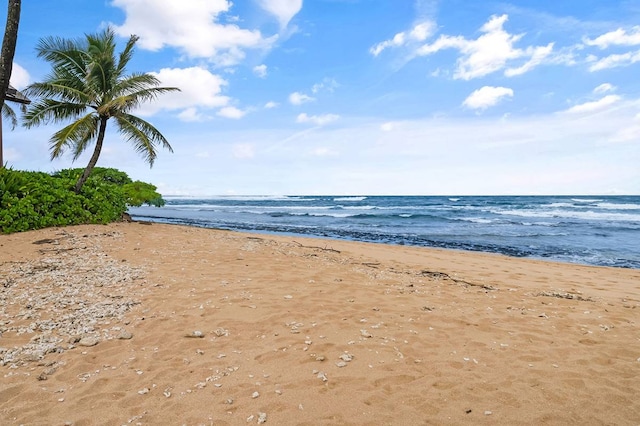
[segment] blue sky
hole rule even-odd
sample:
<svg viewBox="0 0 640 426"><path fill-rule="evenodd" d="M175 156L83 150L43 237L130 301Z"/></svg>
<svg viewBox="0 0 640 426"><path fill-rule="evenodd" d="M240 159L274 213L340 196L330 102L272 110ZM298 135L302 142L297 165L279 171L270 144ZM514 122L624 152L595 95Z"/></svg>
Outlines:
<svg viewBox="0 0 640 426"><path fill-rule="evenodd" d="M414 194L418 195L493 194L639 194L640 186L640 0L536 0L500 1L438 0L144 0L58 0L54 2L24 2L12 82L19 89L46 76L50 67L35 56L36 42L47 35L76 38L112 25L124 43L130 34L141 36L129 72L153 72L167 86L178 86L182 92L165 95L137 112L166 134L175 152L161 151L151 170L111 127L98 166L120 168L135 178L154 183L164 195L247 194L256 195L311 194ZM4 153L8 165L18 169L51 171L72 166L85 167L89 153L72 164L70 155L50 162L48 140L58 126L5 130Z"/></svg>

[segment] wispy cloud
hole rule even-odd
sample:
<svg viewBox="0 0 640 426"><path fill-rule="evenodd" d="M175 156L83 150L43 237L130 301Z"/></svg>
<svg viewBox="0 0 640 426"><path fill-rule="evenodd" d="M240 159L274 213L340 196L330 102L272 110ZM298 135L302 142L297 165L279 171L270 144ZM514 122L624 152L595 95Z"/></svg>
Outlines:
<svg viewBox="0 0 640 426"><path fill-rule="evenodd" d="M592 93L598 94L602 94L614 91L616 90L616 87L609 83L603 83L595 88Z"/></svg>
<svg viewBox="0 0 640 426"><path fill-rule="evenodd" d="M261 78L265 78L266 77L268 73L267 69L267 65L263 64L259 65L258 65L253 68L253 71L255 75Z"/></svg>
<svg viewBox="0 0 640 426"><path fill-rule="evenodd" d="M587 102L580 104L574 106L565 111L568 113L590 113L600 111L605 109L620 101L622 98L617 95L608 95L598 100Z"/></svg>
<svg viewBox="0 0 640 426"><path fill-rule="evenodd" d="M616 30L608 32L599 36L594 39L585 38L584 43L589 46L596 46L603 49L613 46L631 46L640 45L640 26L633 26L628 33L625 29L619 28Z"/></svg>
<svg viewBox="0 0 640 426"><path fill-rule="evenodd" d="M289 95L289 102L294 105L300 105L304 103L315 101L315 98L300 92L294 92Z"/></svg>
<svg viewBox="0 0 640 426"><path fill-rule="evenodd" d="M245 116L247 112L248 111L244 111L232 106L228 106L220 109L217 113L217 115L226 118L235 119L239 119Z"/></svg>
<svg viewBox="0 0 640 426"><path fill-rule="evenodd" d="M512 89L504 87L485 86L477 90L467 97L463 103L464 106L473 109L483 110L489 107L494 106L499 103L503 99L509 97L513 97L514 93Z"/></svg>
<svg viewBox="0 0 640 426"><path fill-rule="evenodd" d="M398 33L392 38L376 44L370 48L370 53L374 56L379 56L386 48L395 48L418 42L422 42L432 35L436 27L434 23L430 21L425 21L417 24L411 29L407 31Z"/></svg>
<svg viewBox="0 0 640 426"><path fill-rule="evenodd" d="M592 64L589 68L590 71L600 71L606 69L630 65L635 63L640 62L640 50L633 52L629 52L622 54L613 54L599 59L593 55L588 58L588 62L592 62Z"/></svg>
<svg viewBox="0 0 640 426"><path fill-rule="evenodd" d="M323 91L330 92L334 92L335 89L339 87L338 83L335 79L331 78L324 78L321 82L313 85L311 89L312 93L316 94Z"/></svg>
<svg viewBox="0 0 640 426"><path fill-rule="evenodd" d="M493 15L480 29L481 35L476 39L468 39L462 36L442 35L433 42L420 45L414 49L413 56L416 57L432 55L446 49L455 49L460 53L453 76L455 79L472 80L502 70L506 76L510 77L523 74L544 63L552 54L554 47L554 43L550 43L544 46L530 46L523 48L516 47L516 43L521 41L523 34L511 34L505 30L504 26L508 19L508 14L499 16ZM422 24L421 30L416 32L416 27L410 31L398 33L394 38L377 44L370 49L370 53L377 57L384 49L404 46L410 40L425 40L432 35L434 24ZM519 65L515 65L516 60L525 61Z"/></svg>
<svg viewBox="0 0 640 426"><path fill-rule="evenodd" d="M334 114L312 115L311 116L304 113L302 113L297 116L296 121L299 123L309 123L314 124L318 126L322 126L330 123L339 119L341 116Z"/></svg>
<svg viewBox="0 0 640 426"><path fill-rule="evenodd" d="M281 28L285 28L291 20L302 8L303 4L303 0L258 0L258 4L277 19Z"/></svg>

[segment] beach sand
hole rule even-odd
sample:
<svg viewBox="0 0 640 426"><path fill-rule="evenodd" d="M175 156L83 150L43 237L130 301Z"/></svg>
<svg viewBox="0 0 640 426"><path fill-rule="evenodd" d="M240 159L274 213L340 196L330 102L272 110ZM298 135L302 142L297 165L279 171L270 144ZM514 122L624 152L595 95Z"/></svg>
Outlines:
<svg viewBox="0 0 640 426"><path fill-rule="evenodd" d="M0 425L126 425L350 424L359 425L486 424L640 424L640 271L528 260L488 254L294 237L249 234L160 224L120 223L111 225L58 228L0 236Z"/></svg>

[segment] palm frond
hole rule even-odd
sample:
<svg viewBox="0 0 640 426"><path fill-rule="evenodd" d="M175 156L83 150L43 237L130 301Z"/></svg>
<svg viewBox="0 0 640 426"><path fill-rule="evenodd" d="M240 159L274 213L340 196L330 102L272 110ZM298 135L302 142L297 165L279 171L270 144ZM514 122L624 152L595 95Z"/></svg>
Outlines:
<svg viewBox="0 0 640 426"><path fill-rule="evenodd" d="M86 113L88 108L87 105L60 101L53 99L42 99L37 101L32 102L30 106L25 113L23 119L23 124L28 128L43 124L60 122L76 118Z"/></svg>
<svg viewBox="0 0 640 426"><path fill-rule="evenodd" d="M161 88L155 87L141 90L113 99L109 106L113 117L119 113L127 113L132 110L147 102L155 99L161 94L180 90L178 88L166 87Z"/></svg>
<svg viewBox="0 0 640 426"><path fill-rule="evenodd" d="M120 53L117 67L116 71L117 75L122 75L124 72L132 56L134 49L135 45L139 39L139 37L135 35L131 35L125 47L121 53Z"/></svg>
<svg viewBox="0 0 640 426"><path fill-rule="evenodd" d="M2 116L10 121L13 130L17 125L18 123L16 114L12 108L5 102L2 106Z"/></svg>
<svg viewBox="0 0 640 426"><path fill-rule="evenodd" d="M114 87L114 92L121 96L150 88L156 87L161 83L154 75L147 73L134 73L125 78L121 78Z"/></svg>
<svg viewBox="0 0 640 426"><path fill-rule="evenodd" d="M120 133L124 135L127 141L133 144L135 150L152 166L157 155L156 146L159 145L173 153L173 150L166 138L151 124L144 120L129 114L122 114L115 117Z"/></svg>
<svg viewBox="0 0 640 426"><path fill-rule="evenodd" d="M39 83L34 83L28 86L22 93L31 98L52 98L68 102L89 104L95 101L92 96L88 95L79 85L70 84L69 80L57 79L51 79L47 81Z"/></svg>
<svg viewBox="0 0 640 426"><path fill-rule="evenodd" d="M74 155L73 159L76 160L87 146L89 141L94 138L98 130L99 118L96 114L88 114L58 131L50 138L51 148L51 158L53 159L62 155L67 147L72 147L74 151Z"/></svg>
<svg viewBox="0 0 640 426"><path fill-rule="evenodd" d="M80 82L84 80L89 57L86 51L86 42L82 40L69 40L56 37L50 37L40 40L36 48L38 56L52 64L52 69L55 76L59 77L63 75L68 79L73 79ZM51 75L48 79L52 78Z"/></svg>

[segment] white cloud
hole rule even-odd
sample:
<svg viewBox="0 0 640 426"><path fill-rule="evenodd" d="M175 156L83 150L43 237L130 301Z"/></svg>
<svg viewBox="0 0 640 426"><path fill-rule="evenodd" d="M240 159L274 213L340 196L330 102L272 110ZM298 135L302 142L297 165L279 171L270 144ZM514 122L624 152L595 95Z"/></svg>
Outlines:
<svg viewBox="0 0 640 426"><path fill-rule="evenodd" d="M422 42L432 35L435 29L435 24L430 21L424 21L414 26L411 30L398 33L391 39L379 43L370 48L370 52L373 56L377 56L386 49L392 47L399 47L412 42Z"/></svg>
<svg viewBox="0 0 640 426"><path fill-rule="evenodd" d="M140 37L138 44L142 49L159 50L166 46L178 48L191 58L206 58L221 66L235 65L245 57L244 49L269 48L278 37L264 38L258 30L243 29L236 25L217 22L220 15L229 12L232 2L225 0L198 0L186 1L164 0L113 0L112 5L123 9L126 16L125 21L121 26L114 25L114 29L120 35L126 37L133 33Z"/></svg>
<svg viewBox="0 0 640 426"><path fill-rule="evenodd" d="M339 85L335 79L327 78L323 78L322 82L314 84L311 89L312 93L316 94L321 91L333 92L335 89L339 87Z"/></svg>
<svg viewBox="0 0 640 426"><path fill-rule="evenodd" d="M251 144L242 143L240 144L236 144L232 146L232 154L234 158L241 159L249 159L255 157L255 147Z"/></svg>
<svg viewBox="0 0 640 426"><path fill-rule="evenodd" d="M273 101L268 101L264 106L265 109L272 109L278 107L279 105L278 103Z"/></svg>
<svg viewBox="0 0 640 426"><path fill-rule="evenodd" d="M393 122L384 122L380 127L381 130L387 132L391 131L394 129L395 125Z"/></svg>
<svg viewBox="0 0 640 426"><path fill-rule="evenodd" d="M478 109L482 110L497 104L505 97L513 97L514 93L512 89L504 87L485 86L476 90L466 98L462 105L472 109Z"/></svg>
<svg viewBox="0 0 640 426"><path fill-rule="evenodd" d="M157 72L150 72L160 80L162 87L178 87L181 91L162 94L156 100L141 107L141 115L150 115L162 109L168 110L185 109L196 107L214 108L226 106L229 102L230 98L221 94L222 89L227 83L224 79L201 67L192 67L188 68L165 68Z"/></svg>
<svg viewBox="0 0 640 426"><path fill-rule="evenodd" d="M526 53L531 59L521 66L517 68L509 68L505 70L505 76L510 77L521 75L529 71L545 61L544 60L550 56L553 50L554 43L550 43L546 46L528 47Z"/></svg>
<svg viewBox="0 0 640 426"><path fill-rule="evenodd" d="M253 70L254 74L261 78L265 78L267 75L267 67L265 64L261 64L254 67Z"/></svg>
<svg viewBox="0 0 640 426"><path fill-rule="evenodd" d="M297 116L296 122L301 123L311 123L320 126L330 123L339 119L340 117L339 115L331 114L318 115L314 115L310 116L305 113L302 113Z"/></svg>
<svg viewBox="0 0 640 426"><path fill-rule="evenodd" d="M220 109L217 113L217 115L223 117L233 119L239 119L243 117L247 112L232 106L228 106Z"/></svg>
<svg viewBox="0 0 640 426"><path fill-rule="evenodd" d="M26 69L14 62L13 64L11 77L10 78L10 82L12 86L19 90L25 88L30 82L30 76Z"/></svg>
<svg viewBox="0 0 640 426"><path fill-rule="evenodd" d="M508 68L505 72L505 76L512 76L519 75L531 70L543 62L550 55L553 48L553 43L543 46L530 46L525 49L516 48L515 44L522 39L523 34L513 35L504 30L503 26L508 19L508 15L494 16L479 29L483 34L475 40L457 36L442 35L437 40L430 44L425 44L416 50L416 55L420 56L431 55L441 50L450 48L457 49L461 55L457 61L457 67L454 74L454 78L468 80L484 76L500 70L506 67L508 62L518 59L528 58L527 62L517 68Z"/></svg>
<svg viewBox="0 0 640 426"><path fill-rule="evenodd" d="M608 95L596 101L586 102L582 104L576 105L565 111L568 113L588 113L595 112L603 110L612 105L616 103L622 99L619 95Z"/></svg>
<svg viewBox="0 0 640 426"><path fill-rule="evenodd" d="M189 122L197 122L204 121L208 118L201 113L194 107L190 107L178 114L178 118L182 121Z"/></svg>
<svg viewBox="0 0 640 426"><path fill-rule="evenodd" d="M303 93L298 92L294 92L289 95L289 102L294 105L300 105L304 103L313 101L316 99Z"/></svg>
<svg viewBox="0 0 640 426"><path fill-rule="evenodd" d="M616 87L609 83L603 83L595 88L592 93L598 94L602 94L616 90Z"/></svg>
<svg viewBox="0 0 640 426"><path fill-rule="evenodd" d="M593 62L589 69L591 71L599 71L605 69L612 68L629 65L633 64L640 61L640 50L635 52L630 52L623 54L613 54L608 56L601 59L597 59L594 55L590 55L587 60Z"/></svg>
<svg viewBox="0 0 640 426"><path fill-rule="evenodd" d="M594 39L590 39L586 38L583 40L586 45L599 47L601 50L615 45L628 46L640 45L640 26L634 26L628 34L626 30L621 28L604 34Z"/></svg>
<svg viewBox="0 0 640 426"><path fill-rule="evenodd" d="M301 10L303 4L303 0L257 0L262 8L277 18L281 28L285 28L293 17Z"/></svg>

